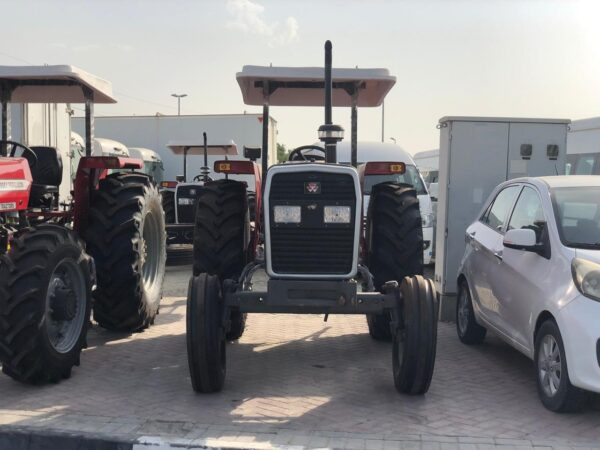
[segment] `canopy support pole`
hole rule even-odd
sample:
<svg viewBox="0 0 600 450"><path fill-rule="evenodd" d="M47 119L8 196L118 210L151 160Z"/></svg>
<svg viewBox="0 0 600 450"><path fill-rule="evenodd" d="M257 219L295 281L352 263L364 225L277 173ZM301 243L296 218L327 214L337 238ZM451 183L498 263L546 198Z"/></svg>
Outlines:
<svg viewBox="0 0 600 450"><path fill-rule="evenodd" d="M359 88L357 84L351 96L352 105L351 103L351 162L352 166L357 167L358 163L357 158L357 122L358 98Z"/></svg>
<svg viewBox="0 0 600 450"><path fill-rule="evenodd" d="M269 89L269 82L265 80L263 87L263 104L262 127L262 174L263 180L266 174L268 168L269 148L269 98L270 94ZM264 185L263 183L262 188L264 194Z"/></svg>
<svg viewBox="0 0 600 450"><path fill-rule="evenodd" d="M183 152L183 181L184 183L187 182L187 155L189 148L190 147L184 147Z"/></svg>
<svg viewBox="0 0 600 450"><path fill-rule="evenodd" d="M11 87L3 83L2 89L1 106L1 118L2 134L1 139L4 141L10 140L11 128L11 118L9 105L12 93ZM7 147L4 143L0 149L0 156L8 156L7 151Z"/></svg>
<svg viewBox="0 0 600 450"><path fill-rule="evenodd" d="M85 97L85 120L84 118L85 126L85 153L86 157L90 157L92 154L92 150L94 135L94 113L93 92L89 89L85 87L82 87L83 92Z"/></svg>

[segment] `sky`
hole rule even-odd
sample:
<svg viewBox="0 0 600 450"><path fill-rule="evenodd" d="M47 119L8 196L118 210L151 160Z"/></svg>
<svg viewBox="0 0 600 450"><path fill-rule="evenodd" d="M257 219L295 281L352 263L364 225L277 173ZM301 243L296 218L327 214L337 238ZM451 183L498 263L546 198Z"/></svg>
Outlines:
<svg viewBox="0 0 600 450"><path fill-rule="evenodd" d="M322 66L324 40L333 41L333 67L387 67L398 81L385 100L385 141L394 140L411 153L438 147L439 135L436 125L440 117L454 115L540 117L577 119L600 116L600 1L554 0L539 1L529 0L392 1L380 0L58 0L0 0L4 20L0 45L0 65L47 64L71 64L111 81L118 104L96 106L96 115L130 115L177 114L177 108L172 93L187 93L182 102L182 114L259 113L262 108L244 105L235 75L245 64L285 66ZM278 142L290 147L314 143L324 114L321 108L272 107L271 114L278 122ZM358 140L382 140L382 108L359 109ZM332 119L350 132L350 110L335 108Z"/></svg>

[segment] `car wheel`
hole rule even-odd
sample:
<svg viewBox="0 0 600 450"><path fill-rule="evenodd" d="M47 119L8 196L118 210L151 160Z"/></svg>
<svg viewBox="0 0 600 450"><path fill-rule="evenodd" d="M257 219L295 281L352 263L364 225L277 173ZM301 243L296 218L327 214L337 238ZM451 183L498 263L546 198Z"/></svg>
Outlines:
<svg viewBox="0 0 600 450"><path fill-rule="evenodd" d="M459 339L465 344L470 345L479 344L484 340L487 330L476 322L473 306L469 288L467 282L464 280L459 283L459 290L457 299L456 320L456 328Z"/></svg>
<svg viewBox="0 0 600 450"><path fill-rule="evenodd" d="M566 355L561 335L557 325L553 320L548 320L542 324L536 336L535 343L535 362L537 386L540 399L546 408L555 412L573 412L579 410L585 405L587 398L587 392L572 385L569 378Z"/></svg>

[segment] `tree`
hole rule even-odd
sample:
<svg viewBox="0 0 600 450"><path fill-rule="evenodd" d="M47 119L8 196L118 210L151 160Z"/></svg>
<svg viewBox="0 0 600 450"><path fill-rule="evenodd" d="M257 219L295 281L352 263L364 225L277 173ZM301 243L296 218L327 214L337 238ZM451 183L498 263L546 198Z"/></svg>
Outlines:
<svg viewBox="0 0 600 450"><path fill-rule="evenodd" d="M277 143L277 161L281 163L287 160L289 153L289 151L284 144Z"/></svg>

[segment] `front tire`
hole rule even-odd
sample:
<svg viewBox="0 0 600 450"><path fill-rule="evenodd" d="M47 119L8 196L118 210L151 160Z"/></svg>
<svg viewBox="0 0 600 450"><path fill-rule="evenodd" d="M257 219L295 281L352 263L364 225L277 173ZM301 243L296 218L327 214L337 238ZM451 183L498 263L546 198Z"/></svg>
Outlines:
<svg viewBox="0 0 600 450"><path fill-rule="evenodd" d="M583 408L588 398L587 392L572 385L569 376L566 355L562 338L557 324L552 320L546 320L541 326L536 335L535 344L535 354L534 358L536 370L537 389L540 399L546 408L555 412L575 412Z"/></svg>
<svg viewBox="0 0 600 450"><path fill-rule="evenodd" d="M402 298L397 314L397 319L400 325L393 336L393 368L394 382L397 390L402 393L414 395L422 395L428 391L432 377L434 368L437 342L437 304L433 282L418 275L413 277L408 277L403 280L400 287Z"/></svg>
<svg viewBox="0 0 600 450"><path fill-rule="evenodd" d="M250 241L250 221L246 186L241 182L230 180L219 180L204 185L198 199L194 231L194 274L206 273L217 276L222 283L225 279L238 280L241 273L248 261L248 249ZM230 314L230 325L227 335L227 340L237 340L242 336L245 329L247 314L233 309Z"/></svg>
<svg viewBox="0 0 600 450"><path fill-rule="evenodd" d="M174 224L176 220L175 219L175 192L168 190L162 190L161 193L161 201L165 216L165 222L168 224Z"/></svg>
<svg viewBox="0 0 600 450"><path fill-rule="evenodd" d="M204 273L190 278L188 293L186 320L186 334L188 361L193 390L202 393L209 393L221 391L223 387L226 373L226 348L225 331L223 325L224 307L219 279L215 276Z"/></svg>
<svg viewBox="0 0 600 450"><path fill-rule="evenodd" d="M88 224L85 234L89 252L95 260L98 278L98 287L94 294L94 318L100 326L110 330L131 332L143 330L154 322L162 295L166 261L166 237L164 213L159 192L148 176L138 173L114 173L101 180L98 189L92 192Z"/></svg>
<svg viewBox="0 0 600 450"><path fill-rule="evenodd" d="M458 336L461 342L468 345L474 345L482 343L486 335L487 330L476 322L469 286L464 279L459 284L456 311L456 327Z"/></svg>
<svg viewBox="0 0 600 450"><path fill-rule="evenodd" d="M19 381L29 383L57 382L63 378L69 378L73 365L79 365L81 351L85 344L90 315L93 268L92 260L85 252L83 242L76 237L74 232L62 226L46 224L27 231L13 241L9 252L0 256L0 359L4 373Z"/></svg>
<svg viewBox="0 0 600 450"><path fill-rule="evenodd" d="M423 242L422 227L419 204L415 189L410 185L387 182L375 185L372 190L367 216L367 229L366 233L368 246L367 265L373 275L376 289L381 291L384 284L388 281L395 280L399 282L405 277L423 273ZM370 334L373 339L387 341L392 339L389 313L367 315L367 321Z"/></svg>

